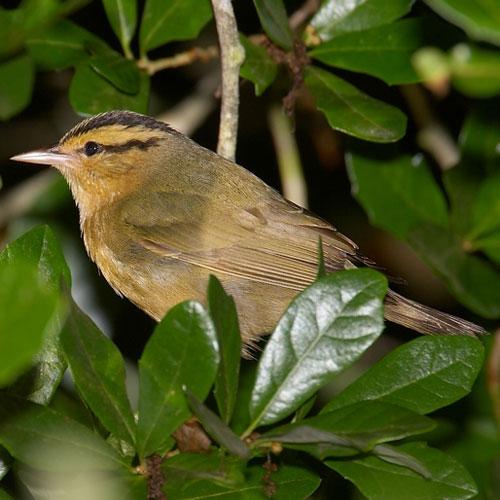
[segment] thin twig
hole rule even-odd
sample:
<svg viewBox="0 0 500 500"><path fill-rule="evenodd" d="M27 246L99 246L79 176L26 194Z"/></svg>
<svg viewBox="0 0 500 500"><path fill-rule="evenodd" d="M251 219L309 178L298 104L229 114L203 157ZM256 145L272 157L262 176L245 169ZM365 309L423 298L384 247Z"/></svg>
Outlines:
<svg viewBox="0 0 500 500"><path fill-rule="evenodd" d="M166 69L175 68L191 64L196 61L207 62L219 56L218 48L214 46L210 46L205 48L195 47L184 52L181 52L172 56L151 61L151 60L144 58L137 61L137 64L140 69L143 69L151 76L162 70Z"/></svg>
<svg viewBox="0 0 500 500"><path fill-rule="evenodd" d="M294 30L298 28L308 20L318 9L320 4L320 0L306 0L303 5L292 14L289 19L289 25L292 30Z"/></svg>
<svg viewBox="0 0 500 500"><path fill-rule="evenodd" d="M407 103L416 125L418 129L417 140L419 146L433 156L436 162L442 170L447 170L455 166L460 161L460 153L458 147L448 131L434 114L423 89L417 85L402 85L400 90Z"/></svg>
<svg viewBox="0 0 500 500"><path fill-rule="evenodd" d="M212 4L218 33L221 54L222 84L221 112L217 152L228 159L234 160L236 149L238 121L239 93L239 69L244 60L245 54L244 49L240 43L237 27L231 0L212 0Z"/></svg>
<svg viewBox="0 0 500 500"><path fill-rule="evenodd" d="M497 425L500 429L500 327L495 333L493 339L493 343L487 364L487 386L491 400L494 414Z"/></svg>
<svg viewBox="0 0 500 500"><path fill-rule="evenodd" d="M269 111L268 118L275 148L278 162L283 195L289 200L307 209L307 189L304 177L298 149L290 122L290 118L286 116L281 107L275 105Z"/></svg>

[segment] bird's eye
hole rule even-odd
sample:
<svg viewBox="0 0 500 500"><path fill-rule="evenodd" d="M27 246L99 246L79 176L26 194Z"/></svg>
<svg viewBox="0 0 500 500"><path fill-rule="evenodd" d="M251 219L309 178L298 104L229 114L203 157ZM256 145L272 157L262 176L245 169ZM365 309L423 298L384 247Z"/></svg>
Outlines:
<svg viewBox="0 0 500 500"><path fill-rule="evenodd" d="M84 146L84 152L86 156L92 156L102 150L102 147L97 143L92 141L88 141Z"/></svg>

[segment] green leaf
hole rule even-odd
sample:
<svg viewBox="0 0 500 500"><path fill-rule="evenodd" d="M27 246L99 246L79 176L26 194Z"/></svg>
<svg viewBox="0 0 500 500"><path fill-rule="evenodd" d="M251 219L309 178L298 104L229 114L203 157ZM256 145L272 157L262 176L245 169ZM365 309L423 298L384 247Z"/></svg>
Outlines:
<svg viewBox="0 0 500 500"><path fill-rule="evenodd" d="M473 227L468 236L468 240L474 240L482 236L485 236L496 231L500 231L500 171L484 180L477 195L476 201L473 210Z"/></svg>
<svg viewBox="0 0 500 500"><path fill-rule="evenodd" d="M225 423L229 423L234 409L238 388L241 346L241 339L236 308L233 298L226 294L220 282L215 276L210 275L207 294L208 308L215 327L220 353L220 363L215 382L214 392L220 415Z"/></svg>
<svg viewBox="0 0 500 500"><path fill-rule="evenodd" d="M140 91L141 83L141 73L133 61L123 58L119 54L112 52L93 56L89 59L88 63L96 73L108 81L118 90L126 94L135 95Z"/></svg>
<svg viewBox="0 0 500 500"><path fill-rule="evenodd" d="M317 270L316 279L319 279L327 275L324 259L323 243L322 242L321 235L318 240L318 265Z"/></svg>
<svg viewBox="0 0 500 500"><path fill-rule="evenodd" d="M298 423L290 424L272 430L264 434L257 439L256 444L275 442L279 442L311 453L319 459L323 459L328 456L344 456L361 452L366 453L379 444L400 439L432 430L435 426L434 422L429 418L421 416L407 409L390 404L373 401L363 401L331 411L325 412L318 416L308 418Z"/></svg>
<svg viewBox="0 0 500 500"><path fill-rule="evenodd" d="M449 63L454 86L461 92L472 97L484 98L485 97L491 97L500 94L500 55L499 51L480 49L468 44L459 44L453 48L450 54Z"/></svg>
<svg viewBox="0 0 500 500"><path fill-rule="evenodd" d="M179 491L184 489L187 485L188 489L193 487L197 481L202 481L209 484L208 481L230 488L243 485L245 479L243 474L245 462L235 457L228 456L223 452L219 450L207 454L186 452L175 455L162 462L161 467L168 479L165 491L168 498L177 498Z"/></svg>
<svg viewBox="0 0 500 500"><path fill-rule="evenodd" d="M65 261L61 248L49 226L39 226L26 233L8 245L0 255L0 266L16 266L28 259L38 270L38 277L43 285L53 290L59 295L61 286L69 287L71 283L70 271ZM10 389L13 394L40 404L46 404L50 401L62 378L67 366L59 344L59 334L63 326L66 316L66 309L64 306L53 318L51 323L48 327L41 347L32 359L33 366L29 371L22 375Z"/></svg>
<svg viewBox="0 0 500 500"><path fill-rule="evenodd" d="M201 30L212 17L211 5L209 0L146 0L140 30L140 46L141 54L174 40L185 40L196 38Z"/></svg>
<svg viewBox="0 0 500 500"><path fill-rule="evenodd" d="M490 263L483 259L469 254L464 251L462 241L455 235L436 226L426 225L413 229L408 236L409 243L422 259L433 269L435 273L442 277L455 297L463 304L474 312L486 318L500 318L500 272Z"/></svg>
<svg viewBox="0 0 500 500"><path fill-rule="evenodd" d="M131 56L130 47L130 43L133 37L137 23L137 0L103 0L103 4L106 12L107 17L114 32L120 41L123 50L125 55Z"/></svg>
<svg viewBox="0 0 500 500"><path fill-rule="evenodd" d="M500 45L500 4L494 0L425 0L426 3L440 15L447 20L463 29L472 38Z"/></svg>
<svg viewBox="0 0 500 500"><path fill-rule="evenodd" d="M368 214L372 223L376 226L386 230L400 238L406 238L411 229L424 222L434 223L443 227L447 227L448 219L446 201L423 157L419 155L412 158L408 156L401 156L393 158L381 158L364 156L353 153L347 153L346 160L353 193ZM379 195L383 192L384 196Z"/></svg>
<svg viewBox="0 0 500 500"><path fill-rule="evenodd" d="M11 467L12 463L12 458L9 454L6 449L0 446L0 480L2 480L9 471Z"/></svg>
<svg viewBox="0 0 500 500"><path fill-rule="evenodd" d="M0 120L7 120L19 113L30 104L34 82L34 67L31 58L27 55L22 55L1 63L0 64Z"/></svg>
<svg viewBox="0 0 500 500"><path fill-rule="evenodd" d="M427 479L431 479L431 474L424 464L414 457L407 453L403 452L400 448L386 444L374 446L373 453L375 455L384 461L389 463L405 467L413 471Z"/></svg>
<svg viewBox="0 0 500 500"><path fill-rule="evenodd" d="M326 41L342 33L365 30L370 28L388 24L409 12L414 0L325 0L321 7L311 20L311 24L315 29L320 38L324 41Z"/></svg>
<svg viewBox="0 0 500 500"><path fill-rule="evenodd" d="M252 422L246 434L259 425L266 425L280 420L293 412L336 374L354 362L379 336L383 328L383 300L388 286L384 276L370 269L357 269L338 272L320 279L294 299L279 322L260 359L250 405Z"/></svg>
<svg viewBox="0 0 500 500"><path fill-rule="evenodd" d="M125 388L125 370L123 358L117 348L77 306L73 304L66 324L61 336L61 343L72 373L75 384L85 401L102 423L114 436L127 442L133 444L135 440L135 424Z"/></svg>
<svg viewBox="0 0 500 500"><path fill-rule="evenodd" d="M109 47L99 37L68 20L61 20L60 22L41 32L27 39L27 47L33 60L38 67L45 70L58 70L77 65L88 58L93 53L110 51Z"/></svg>
<svg viewBox="0 0 500 500"><path fill-rule="evenodd" d="M215 328L206 310L197 302L190 301L181 303L170 310L156 328L145 348L139 363L140 395L139 401L138 442L138 450L141 456L147 456L160 449L174 430L189 417L190 413L182 387L188 388L201 400L205 399L214 381L217 371L219 356Z"/></svg>
<svg viewBox="0 0 500 500"><path fill-rule="evenodd" d="M475 248L479 249L485 253L494 263L500 264L500 231L498 231L493 234L481 238L475 241L474 244Z"/></svg>
<svg viewBox="0 0 500 500"><path fill-rule="evenodd" d="M254 4L263 29L272 41L287 51L291 50L293 46L293 36L288 23L287 13L284 5L283 0L254 0Z"/></svg>
<svg viewBox="0 0 500 500"><path fill-rule="evenodd" d="M187 395L189 405L194 413L210 436L222 447L232 454L244 459L249 458L250 450L246 445L217 415L204 405L188 390Z"/></svg>
<svg viewBox="0 0 500 500"><path fill-rule="evenodd" d="M231 423L231 427L235 433L240 434L246 429L250 422L249 406L252 392L256 377L256 363L243 360L243 362L240 368L240 377L239 384L235 406Z"/></svg>
<svg viewBox="0 0 500 500"><path fill-rule="evenodd" d="M339 35L328 42L320 45L309 53L311 57L332 66L368 74L379 78L391 85L394 84L413 83L420 80L411 63L411 56L425 41L426 20L412 18L399 21L386 26L377 27L367 30Z"/></svg>
<svg viewBox="0 0 500 500"><path fill-rule="evenodd" d="M49 255L41 253L37 255L36 248L39 232L35 230L25 236L20 244L14 243L6 247L0 256L0 309L2 313L0 317L0 385L4 386L13 381L18 375L32 364L33 357L42 347L44 339L57 335L60 318L64 318L64 302L58 289L47 283L48 279L44 275ZM33 251L25 254L20 251L28 241L33 242Z"/></svg>
<svg viewBox="0 0 500 500"><path fill-rule="evenodd" d="M218 499L239 500L259 499L269 497L269 492L276 491L272 496L273 500L289 500L293 498L308 499L320 484L320 478L308 470L299 467L285 465L279 466L278 470L269 475L263 466L253 465L245 470L245 481L231 486L222 482L216 477L211 479L207 474L204 478L201 474L191 477L187 475L173 474L168 475L169 479L165 484L163 490L168 498L174 498L178 500L193 500L203 498L217 497ZM185 454L181 454L165 462L162 467L176 460L180 461ZM220 459L220 474L225 472L229 467Z"/></svg>
<svg viewBox="0 0 500 500"><path fill-rule="evenodd" d="M2 394L0 398L0 442L14 458L36 469L61 472L103 469L117 469L124 465L118 454L99 437L80 424L46 407L24 401L12 399Z"/></svg>
<svg viewBox="0 0 500 500"><path fill-rule="evenodd" d="M254 44L246 37L240 34L240 41L244 48L245 52L245 58L244 62L240 68L240 76L254 83L255 91L256 96L260 96L275 79L277 74L278 67L269 55L263 46Z"/></svg>
<svg viewBox="0 0 500 500"><path fill-rule="evenodd" d="M325 464L338 472L345 478L354 483L364 496L371 500L383 500L401 498L408 500L433 500L452 499L463 500L474 497L477 493L477 489L472 479L464 467L451 457L436 449L430 448L422 443L407 443L396 448L413 457L424 465L430 473L430 478L426 479L419 474L405 467L388 463L375 456L369 456L346 461L326 460Z"/></svg>
<svg viewBox="0 0 500 500"><path fill-rule="evenodd" d="M5 490L1 489L0 490L0 500L12 500L12 498Z"/></svg>
<svg viewBox="0 0 500 500"><path fill-rule="evenodd" d="M125 109L142 113L146 113L148 104L150 80L148 76L142 73L140 76L140 91L135 95L131 95L121 92L107 80L98 75L88 63L82 63L77 68L70 86L69 94L70 102L75 111L83 115L94 115L103 112L118 109Z"/></svg>
<svg viewBox="0 0 500 500"><path fill-rule="evenodd" d="M481 367L484 355L484 349L478 340L468 337L420 337L400 346L374 365L323 408L321 413L329 412L335 409L361 401L375 400L383 401L407 408L420 414L426 414L453 403L469 393Z"/></svg>
<svg viewBox="0 0 500 500"><path fill-rule="evenodd" d="M329 72L313 67L307 67L305 73L305 81L306 85L313 95L316 101L316 105L325 115L331 127L347 134L366 140L376 142L393 142L404 136L406 128L406 117L399 109L371 97L365 94L352 85Z"/></svg>

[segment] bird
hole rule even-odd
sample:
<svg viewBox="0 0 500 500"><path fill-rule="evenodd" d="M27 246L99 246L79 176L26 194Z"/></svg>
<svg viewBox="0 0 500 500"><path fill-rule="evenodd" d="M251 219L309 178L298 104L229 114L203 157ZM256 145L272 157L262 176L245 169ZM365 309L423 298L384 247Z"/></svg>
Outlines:
<svg viewBox="0 0 500 500"><path fill-rule="evenodd" d="M375 267L374 263L361 253L357 245L328 222L286 199L247 169L203 147L165 123L148 116L128 111L120 110L106 112L83 120L66 133L55 146L13 156L12 160L55 167L66 178L79 211L80 225L87 253L116 292L125 297L159 322L171 307L184 300L205 301L206 285L211 274L218 277L227 293L235 299L241 331L244 356L249 357L262 335L271 332L290 302L315 280L318 262L318 242L321 238L326 271L330 272L357 267ZM486 332L480 326L416 302L390 290L385 299L385 318L420 333L476 336Z"/></svg>

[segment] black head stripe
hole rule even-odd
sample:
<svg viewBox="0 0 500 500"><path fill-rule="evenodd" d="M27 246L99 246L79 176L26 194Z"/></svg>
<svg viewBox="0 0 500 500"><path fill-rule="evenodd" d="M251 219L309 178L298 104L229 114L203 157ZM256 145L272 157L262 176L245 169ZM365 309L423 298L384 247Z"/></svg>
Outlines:
<svg viewBox="0 0 500 500"><path fill-rule="evenodd" d="M148 116L128 111L110 111L95 116L81 122L63 136L59 143L61 145L71 138L76 137L92 130L107 126L118 125L122 125L128 128L138 126L154 130L161 130L169 133L180 134L165 123Z"/></svg>
<svg viewBox="0 0 500 500"><path fill-rule="evenodd" d="M111 145L103 145L104 151L108 152L117 153L122 153L134 148L141 150L146 150L156 145L161 141L161 137L153 137L144 141L136 139L130 140L121 144Z"/></svg>

